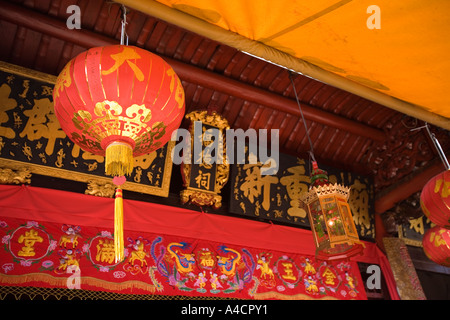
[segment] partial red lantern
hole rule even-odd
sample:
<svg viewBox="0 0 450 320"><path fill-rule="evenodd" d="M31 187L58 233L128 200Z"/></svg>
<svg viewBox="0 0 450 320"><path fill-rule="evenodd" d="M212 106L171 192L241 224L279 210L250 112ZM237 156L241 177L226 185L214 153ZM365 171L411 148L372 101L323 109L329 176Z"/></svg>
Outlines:
<svg viewBox="0 0 450 320"><path fill-rule="evenodd" d="M171 66L160 57L138 47L121 45L92 48L71 60L64 68L57 79L53 93L55 112L63 130L73 142L86 151L105 156L105 174L116 176L129 175L133 169L133 157L149 153L165 145L170 139L172 132L178 128L181 123L185 111L184 92L181 82Z"/></svg>
<svg viewBox="0 0 450 320"><path fill-rule="evenodd" d="M450 169L443 172L430 179L424 187L421 194L421 207L425 215L435 224L446 228L450 228Z"/></svg>
<svg viewBox="0 0 450 320"><path fill-rule="evenodd" d="M439 226L434 226L426 232L422 239L423 249L427 257L431 260L440 265L450 267L450 230Z"/></svg>

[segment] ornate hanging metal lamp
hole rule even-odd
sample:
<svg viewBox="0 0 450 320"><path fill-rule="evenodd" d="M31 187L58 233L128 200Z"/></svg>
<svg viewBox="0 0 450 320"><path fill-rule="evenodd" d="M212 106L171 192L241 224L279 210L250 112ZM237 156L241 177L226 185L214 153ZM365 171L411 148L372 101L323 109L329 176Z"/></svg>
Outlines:
<svg viewBox="0 0 450 320"><path fill-rule="evenodd" d="M350 193L350 188L337 184L333 184L329 182L327 172L319 168L314 156L313 145L308 133L307 127L292 77L291 72L289 75L300 111L307 137L309 141L311 149L309 153L312 161L311 182L308 192L301 195L301 201L307 205L308 209L308 216L316 248L316 258L322 260L332 260L345 259L358 254L362 254L364 249L364 245L360 240L355 225L348 201Z"/></svg>
<svg viewBox="0 0 450 320"><path fill-rule="evenodd" d="M353 219L348 201L350 192L350 188L337 184L333 184L329 182L327 172L319 169L316 161L312 161L313 168L311 174L311 183L309 191L301 196L301 200L308 206L308 215L316 247L316 258L323 260L334 260L348 258L357 254L362 254L364 246L360 240Z"/></svg>
<svg viewBox="0 0 450 320"><path fill-rule="evenodd" d="M58 77L53 92L53 96L55 113L63 130L71 140L83 150L98 155L105 156L105 173L114 177L113 182L117 185L115 207L115 249L116 261L120 261L124 258L123 235L123 214L121 185L126 182L125 175L132 174L134 163L133 157L150 153L165 145L170 139L172 132L180 126L185 110L184 92L181 82L171 66L158 56L140 48L132 46L124 45L126 18L126 8L122 5L123 15L120 45L115 45L92 48L80 54L67 63Z"/></svg>

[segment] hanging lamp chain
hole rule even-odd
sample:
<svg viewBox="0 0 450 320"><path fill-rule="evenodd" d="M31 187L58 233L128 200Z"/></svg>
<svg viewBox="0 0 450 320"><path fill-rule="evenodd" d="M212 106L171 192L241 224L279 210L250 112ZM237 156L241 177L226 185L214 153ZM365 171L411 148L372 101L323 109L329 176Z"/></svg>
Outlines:
<svg viewBox="0 0 450 320"><path fill-rule="evenodd" d="M290 80L292 85L296 100L297 104L299 108L303 124L305 128L306 135L308 139L310 146L310 148L309 155L313 162L317 162L316 161L314 154L313 144L308 132L308 129L301 106L298 96L297 92L293 78L293 73L290 71L288 71Z"/></svg>
<svg viewBox="0 0 450 320"><path fill-rule="evenodd" d="M128 47L128 34L126 33L127 17L127 9L123 4L122 6L122 11L123 17L121 23L121 39L120 44L123 45L124 45L125 41L125 35L126 37L126 44Z"/></svg>
<svg viewBox="0 0 450 320"><path fill-rule="evenodd" d="M414 131L419 130L425 128L437 151L440 158L446 169L446 170L450 170L450 165L442 148L439 142L434 133L432 133L427 122L425 122L424 126L412 129L409 131Z"/></svg>

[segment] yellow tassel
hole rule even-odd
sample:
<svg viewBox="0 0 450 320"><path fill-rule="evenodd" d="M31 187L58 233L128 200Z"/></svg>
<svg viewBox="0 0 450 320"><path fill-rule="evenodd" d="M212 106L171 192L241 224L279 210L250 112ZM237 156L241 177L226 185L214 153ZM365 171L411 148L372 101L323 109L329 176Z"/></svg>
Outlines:
<svg viewBox="0 0 450 320"><path fill-rule="evenodd" d="M116 189L115 198L114 233L115 260L116 264L124 259L124 251L123 228L123 204L122 191L121 187Z"/></svg>
<svg viewBox="0 0 450 320"><path fill-rule="evenodd" d="M120 142L114 142L106 148L105 161L105 174L113 176L118 176L131 175L133 168L133 150L130 145Z"/></svg>

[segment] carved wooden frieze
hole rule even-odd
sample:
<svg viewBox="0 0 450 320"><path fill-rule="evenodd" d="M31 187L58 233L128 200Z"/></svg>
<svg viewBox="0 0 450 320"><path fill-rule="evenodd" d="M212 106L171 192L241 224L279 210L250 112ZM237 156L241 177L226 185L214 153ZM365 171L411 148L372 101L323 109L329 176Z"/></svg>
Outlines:
<svg viewBox="0 0 450 320"><path fill-rule="evenodd" d="M0 168L0 184L30 184L31 182L31 175L32 175L29 169L25 168L21 168L17 170L15 170L8 168Z"/></svg>

